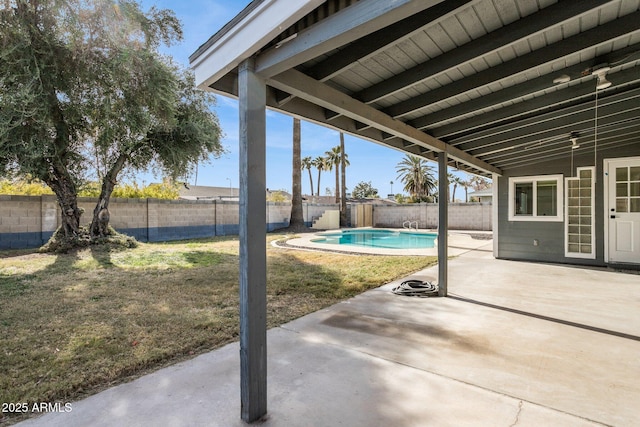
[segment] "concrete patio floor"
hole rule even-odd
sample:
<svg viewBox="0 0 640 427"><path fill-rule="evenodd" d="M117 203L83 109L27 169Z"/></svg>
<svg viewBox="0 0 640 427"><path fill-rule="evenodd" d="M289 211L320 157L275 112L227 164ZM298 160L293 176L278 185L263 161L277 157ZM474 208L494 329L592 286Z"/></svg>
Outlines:
<svg viewBox="0 0 640 427"><path fill-rule="evenodd" d="M493 260L490 241L449 261L449 298L418 298L393 295L389 290L398 283L392 283L268 331L268 415L262 426L593 426L640 426L640 275L599 269ZM26 426L240 426L239 347L236 343L73 403L70 413L53 413L19 424ZM429 268L412 277L427 280L437 279L437 268Z"/></svg>

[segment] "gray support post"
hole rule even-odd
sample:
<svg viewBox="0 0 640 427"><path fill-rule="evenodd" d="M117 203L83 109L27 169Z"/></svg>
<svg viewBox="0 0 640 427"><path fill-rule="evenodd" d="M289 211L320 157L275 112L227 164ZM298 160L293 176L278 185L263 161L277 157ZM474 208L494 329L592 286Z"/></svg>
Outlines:
<svg viewBox="0 0 640 427"><path fill-rule="evenodd" d="M254 62L252 58L244 61L239 67L238 85L239 93L239 126L240 166L239 174L240 258L239 262L240 302L241 412L242 419L246 422L256 421L266 414L267 408L266 290L266 168L265 164L266 116L266 82L254 73Z"/></svg>
<svg viewBox="0 0 640 427"><path fill-rule="evenodd" d="M492 227L493 249L493 254L494 258L499 258L499 251L498 240L499 236L498 223L498 217L499 213L498 208L499 194L498 187L499 175L494 173L492 176Z"/></svg>
<svg viewBox="0 0 640 427"><path fill-rule="evenodd" d="M447 156L447 152L438 152L438 179L439 187L438 208L439 212L438 219L438 294L441 297L447 297L448 249L448 195Z"/></svg>

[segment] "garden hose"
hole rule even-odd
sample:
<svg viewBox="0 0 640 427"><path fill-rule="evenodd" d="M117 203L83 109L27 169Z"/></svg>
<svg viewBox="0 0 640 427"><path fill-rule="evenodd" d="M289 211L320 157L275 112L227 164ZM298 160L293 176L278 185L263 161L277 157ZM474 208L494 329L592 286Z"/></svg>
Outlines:
<svg viewBox="0 0 640 427"><path fill-rule="evenodd" d="M437 285L427 281L413 280L406 280L399 285L392 289L393 293L398 295L423 297L438 296L438 287Z"/></svg>

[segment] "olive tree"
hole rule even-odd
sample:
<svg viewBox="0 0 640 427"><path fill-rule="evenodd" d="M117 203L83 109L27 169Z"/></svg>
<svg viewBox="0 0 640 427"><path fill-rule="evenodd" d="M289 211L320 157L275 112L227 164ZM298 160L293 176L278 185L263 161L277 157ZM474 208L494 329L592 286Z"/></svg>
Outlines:
<svg viewBox="0 0 640 427"><path fill-rule="evenodd" d="M182 175L196 162L221 153L220 130L216 116L210 110L213 100L209 95L195 90L192 77L157 51L161 44L169 45L182 39L181 25L172 11L153 8L144 13L137 2L128 0L5 0L0 7L0 175L36 178L48 185L55 194L62 212L62 229L69 239L80 233L80 210L77 203L77 193L88 171L97 167L96 158L103 164L102 191L95 210L91 231L94 236L104 234L108 220L108 202L119 173L125 169L139 170L150 166L170 176Z"/></svg>

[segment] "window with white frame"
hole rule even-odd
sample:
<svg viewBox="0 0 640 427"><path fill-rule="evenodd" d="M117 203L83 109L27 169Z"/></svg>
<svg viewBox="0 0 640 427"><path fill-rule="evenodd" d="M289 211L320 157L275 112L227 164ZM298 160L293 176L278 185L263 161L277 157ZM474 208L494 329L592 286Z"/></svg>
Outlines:
<svg viewBox="0 0 640 427"><path fill-rule="evenodd" d="M552 221L563 222L563 175L543 175L538 176L515 177L509 178L509 221Z"/></svg>

